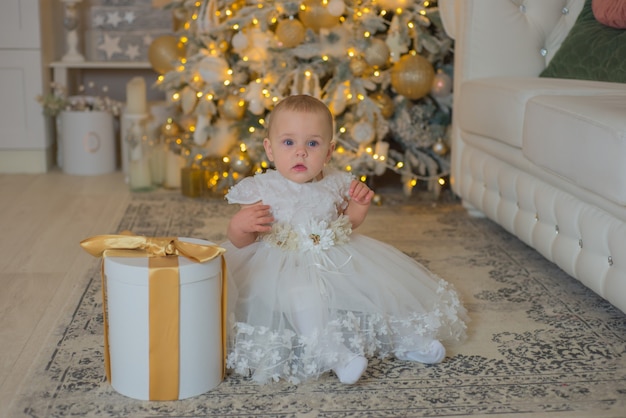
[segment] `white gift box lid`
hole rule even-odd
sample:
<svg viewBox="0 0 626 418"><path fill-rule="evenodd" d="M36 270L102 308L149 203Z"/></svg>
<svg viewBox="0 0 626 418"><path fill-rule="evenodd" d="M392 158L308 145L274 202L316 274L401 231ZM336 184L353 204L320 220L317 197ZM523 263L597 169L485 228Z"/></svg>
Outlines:
<svg viewBox="0 0 626 418"><path fill-rule="evenodd" d="M148 267L148 257L107 257L104 261L104 269L108 280L114 280L133 285L142 286L148 286L147 278L145 271ZM179 267L180 285L188 284L208 279L221 273L221 262L219 257L204 263L196 262L183 256L178 256ZM216 245L212 242L200 239L179 237L179 240L186 242L208 245Z"/></svg>

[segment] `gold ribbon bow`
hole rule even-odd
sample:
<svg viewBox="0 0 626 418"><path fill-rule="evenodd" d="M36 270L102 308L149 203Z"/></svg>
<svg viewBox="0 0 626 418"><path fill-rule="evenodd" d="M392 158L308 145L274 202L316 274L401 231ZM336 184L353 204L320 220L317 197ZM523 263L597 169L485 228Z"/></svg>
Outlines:
<svg viewBox="0 0 626 418"><path fill-rule="evenodd" d="M151 400L177 400L179 393L179 340L180 288L178 256L184 256L196 262L207 262L221 255L222 269L221 318L222 322L222 378L225 372L226 340L226 268L223 248L213 245L184 242L175 237L152 237L138 236L126 231L119 235L101 235L84 239L80 244L88 253L96 257L148 257L149 265L149 362L150 382L149 395ZM104 328L105 370L108 381L111 382L111 373L108 332L106 284L103 259L102 268L103 316Z"/></svg>

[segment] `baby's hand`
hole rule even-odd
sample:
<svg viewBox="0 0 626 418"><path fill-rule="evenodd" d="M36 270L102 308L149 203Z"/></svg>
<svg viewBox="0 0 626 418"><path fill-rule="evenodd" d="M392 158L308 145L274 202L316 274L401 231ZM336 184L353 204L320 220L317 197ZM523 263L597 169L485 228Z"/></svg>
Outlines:
<svg viewBox="0 0 626 418"><path fill-rule="evenodd" d="M269 205L257 204L243 207L238 213L233 216L232 222L237 225L242 232L247 233L267 232L271 230L271 225L274 220L274 218L271 213L271 209Z"/></svg>
<svg viewBox="0 0 626 418"><path fill-rule="evenodd" d="M369 205L371 201L374 196L374 192L364 183L360 181L356 180L352 180L349 191L349 193L351 200L358 204L363 205Z"/></svg>

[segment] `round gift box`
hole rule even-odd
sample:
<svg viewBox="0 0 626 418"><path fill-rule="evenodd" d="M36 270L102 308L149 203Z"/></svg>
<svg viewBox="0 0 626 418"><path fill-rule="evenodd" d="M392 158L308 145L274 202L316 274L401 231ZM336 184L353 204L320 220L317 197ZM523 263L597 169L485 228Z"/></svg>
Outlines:
<svg viewBox="0 0 626 418"><path fill-rule="evenodd" d="M219 257L204 263L199 263L179 256L180 296L179 354L179 399L197 396L214 388L222 381L223 363L221 300L222 294L221 261ZM107 257L104 261L104 271L106 276L111 384L116 391L131 398L150 401L149 388L149 277L148 258ZM213 244L203 240L179 238L183 241L204 244Z"/></svg>

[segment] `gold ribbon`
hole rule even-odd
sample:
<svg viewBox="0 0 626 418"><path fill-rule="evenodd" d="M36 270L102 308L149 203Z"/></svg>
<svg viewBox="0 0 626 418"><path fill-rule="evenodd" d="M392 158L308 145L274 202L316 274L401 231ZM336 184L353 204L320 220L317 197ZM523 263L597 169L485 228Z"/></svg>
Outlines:
<svg viewBox="0 0 626 418"><path fill-rule="evenodd" d="M227 299L226 266L223 254L225 250L218 246L185 242L173 237L164 237L152 238L133 235L128 231L118 235L102 235L91 237L81 241L80 246L90 254L97 257L149 257L149 267L149 396L150 400L176 400L179 396L179 342L180 286L178 256L183 256L197 262L207 262L221 255L222 289L221 299L222 341L222 379L225 372L226 342L226 303ZM102 268L103 316L104 328L105 370L108 381L111 382L111 374L108 329L106 285L103 259Z"/></svg>

